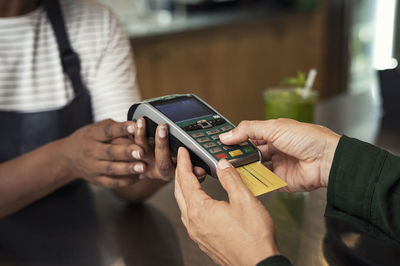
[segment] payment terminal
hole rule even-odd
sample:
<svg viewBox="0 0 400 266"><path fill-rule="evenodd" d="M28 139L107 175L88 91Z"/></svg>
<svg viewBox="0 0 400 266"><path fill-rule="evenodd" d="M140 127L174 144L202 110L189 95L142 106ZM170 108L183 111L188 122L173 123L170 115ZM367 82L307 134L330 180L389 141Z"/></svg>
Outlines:
<svg viewBox="0 0 400 266"><path fill-rule="evenodd" d="M171 152L176 154L179 147L184 146L189 150L193 165L199 166L206 170L209 175L216 177L216 168L218 160L224 158L228 160L234 167L238 167L260 161L261 157L260 153L256 147L249 141L244 142L239 145L229 146L222 144L219 140L219 134L232 130L234 128L233 124L200 98L192 94L179 94L150 99L133 105L128 112L128 120L135 120L141 117L145 118L148 137L155 137L156 127L160 124L167 124L169 129L169 140Z"/></svg>

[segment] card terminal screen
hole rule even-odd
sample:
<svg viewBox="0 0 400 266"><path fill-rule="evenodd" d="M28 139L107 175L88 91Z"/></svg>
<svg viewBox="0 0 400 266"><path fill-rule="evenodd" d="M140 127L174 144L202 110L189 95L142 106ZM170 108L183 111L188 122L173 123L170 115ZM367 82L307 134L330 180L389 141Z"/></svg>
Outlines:
<svg viewBox="0 0 400 266"><path fill-rule="evenodd" d="M196 99L191 97L192 98L177 99L166 102L154 104L155 109L156 108L170 119L176 123L200 117L211 115L215 115L215 112L213 111L201 102Z"/></svg>

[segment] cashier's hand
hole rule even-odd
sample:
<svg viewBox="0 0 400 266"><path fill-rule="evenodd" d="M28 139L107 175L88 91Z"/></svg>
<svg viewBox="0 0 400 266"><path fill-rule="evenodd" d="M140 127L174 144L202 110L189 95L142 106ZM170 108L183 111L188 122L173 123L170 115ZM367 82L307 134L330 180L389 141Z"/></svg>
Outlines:
<svg viewBox="0 0 400 266"><path fill-rule="evenodd" d="M175 171L175 163L174 163L170 153L168 135L168 127L164 124L158 126L156 132L154 140L151 140L146 137L146 124L145 119L139 118L135 124L134 139L135 143L143 149L137 153L134 153L135 158L142 161L144 164L143 174L138 177L141 179L145 178L156 179L160 179L165 181L169 181L173 179ZM195 172L200 179L205 177L206 173L202 168L196 167Z"/></svg>
<svg viewBox="0 0 400 266"><path fill-rule="evenodd" d="M244 184L236 170L225 160L221 160L218 165L217 174L222 185L229 195L229 202L223 201L217 201L213 199L203 191L196 177L193 173L192 166L187 149L180 148L178 154L178 161L175 182L175 195L181 214L181 218L191 238L199 245L200 249L212 258L216 263L224 265L255 265L267 257L279 254L275 238L275 232L273 222L268 212L263 206L253 195Z"/></svg>
<svg viewBox="0 0 400 266"><path fill-rule="evenodd" d="M144 118L139 118L134 124L134 142L143 149L133 154L137 160L141 160L143 163L143 169L140 179L145 177L153 179L160 179L166 181L170 181L173 177L175 168L171 158L171 156L168 144L168 127L165 125L159 125L157 128L154 140L149 140L146 136L146 124Z"/></svg>
<svg viewBox="0 0 400 266"><path fill-rule="evenodd" d="M277 120L255 121L242 121L239 126L230 132L220 135L220 140L225 144L230 145L240 143L250 138L257 145L261 152L264 161L272 161L271 170L276 174L287 182L288 186L280 190L289 192L308 191L322 187L327 187L330 170L333 161L335 150L341 137L327 128L321 126L305 123L298 122L290 119L275 119Z"/></svg>
<svg viewBox="0 0 400 266"><path fill-rule="evenodd" d="M143 152L142 148L131 141L130 143L125 142L121 143L116 140L120 139L127 138L134 133L134 123L130 121L121 123L110 120L106 120L80 128L69 136L60 141L61 145L60 149L63 151L63 158L66 163L66 168L72 178L82 178L93 184L108 188L115 188L127 186L138 181L137 175L144 172L144 163L136 160L134 155L138 152Z"/></svg>

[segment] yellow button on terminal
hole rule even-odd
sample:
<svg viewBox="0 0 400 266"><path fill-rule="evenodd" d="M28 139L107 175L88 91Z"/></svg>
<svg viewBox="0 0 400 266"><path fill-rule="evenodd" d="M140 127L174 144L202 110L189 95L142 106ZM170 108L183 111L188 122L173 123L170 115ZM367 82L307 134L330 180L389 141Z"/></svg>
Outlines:
<svg viewBox="0 0 400 266"><path fill-rule="evenodd" d="M230 152L229 153L231 157L235 157L243 154L243 152L239 149L235 150Z"/></svg>

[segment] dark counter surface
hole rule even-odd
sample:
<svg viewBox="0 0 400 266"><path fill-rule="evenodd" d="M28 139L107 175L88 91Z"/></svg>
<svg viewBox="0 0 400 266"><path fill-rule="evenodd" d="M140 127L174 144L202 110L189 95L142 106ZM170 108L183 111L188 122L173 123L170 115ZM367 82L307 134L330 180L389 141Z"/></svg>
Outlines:
<svg viewBox="0 0 400 266"><path fill-rule="evenodd" d="M114 197L110 191L93 187L88 188L84 186L77 189L67 189L63 191L66 197L58 206L40 205L35 206L35 212L31 213L32 217L13 225L13 230L8 231L2 230L0 237L0 265L103 265L107 266L140 265L215 265L190 239L181 221L179 211L173 195L173 183L165 187L150 199L141 204L129 205ZM271 212L275 222L281 252L290 258L295 265L397 265L400 260L400 246L380 241L355 231L349 225L323 217L326 200L326 190L322 189L308 193L291 194L281 193L272 193L258 197ZM355 96L342 96L319 105L317 112L317 122L329 126L337 132L375 143L399 155L400 151L399 132L392 127L386 128L380 125L380 110L369 93ZM216 199L226 199L226 194L215 179L209 177L203 184L204 189Z"/></svg>

